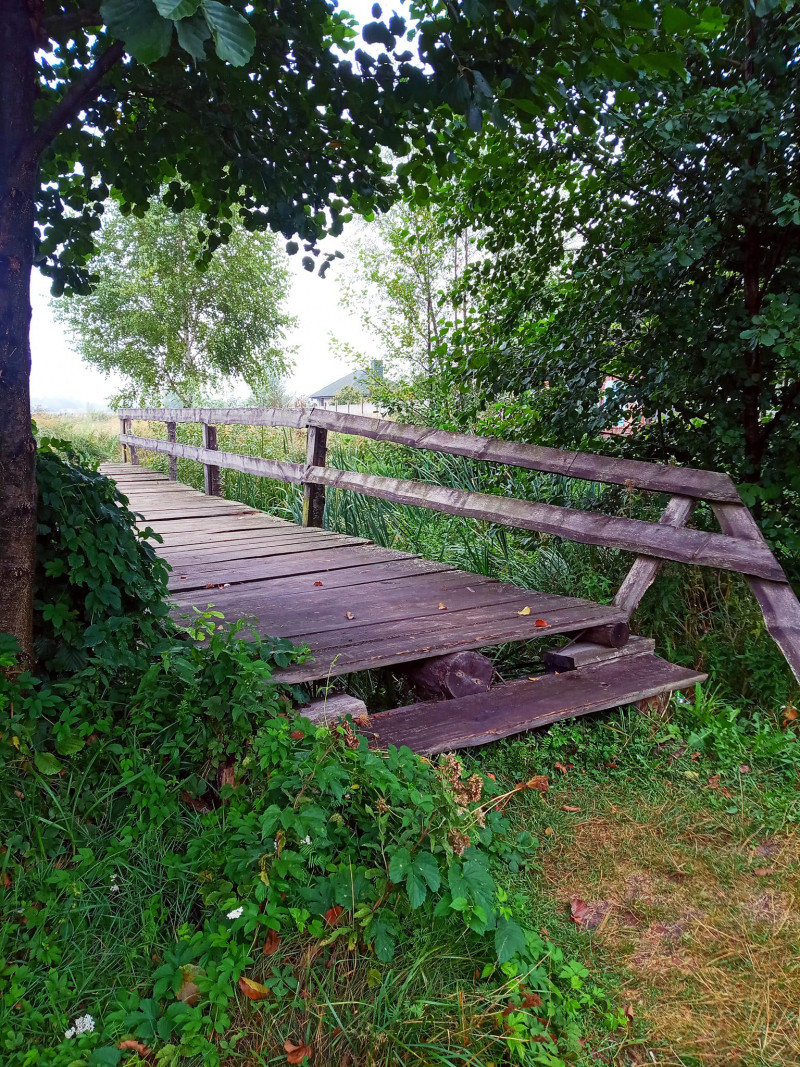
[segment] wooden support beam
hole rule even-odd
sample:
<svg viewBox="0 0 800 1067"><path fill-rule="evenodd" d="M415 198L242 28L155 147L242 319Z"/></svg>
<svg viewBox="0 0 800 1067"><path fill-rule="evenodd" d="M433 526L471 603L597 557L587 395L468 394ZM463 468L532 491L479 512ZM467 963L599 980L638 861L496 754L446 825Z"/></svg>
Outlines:
<svg viewBox="0 0 800 1067"><path fill-rule="evenodd" d="M132 441L128 440L127 444L125 439L131 437L132 423L131 418L124 417L120 419L121 428L120 437L123 453L123 461L126 462L130 459L130 463L134 465L139 465L139 459L137 445Z"/></svg>
<svg viewBox="0 0 800 1067"><path fill-rule="evenodd" d="M783 653L796 679L800 682L800 602L789 584L770 581L748 575L748 583L761 608L767 630ZM766 542L749 510L744 506L713 504L713 510L725 534L761 543L766 547Z"/></svg>
<svg viewBox="0 0 800 1067"><path fill-rule="evenodd" d="M129 434L121 439L123 443L133 444L145 449L206 464L214 464L221 468L235 470L285 482L302 483L305 476L305 465L283 461L270 460L219 451L215 452L198 446L141 437Z"/></svg>
<svg viewBox="0 0 800 1067"><path fill-rule="evenodd" d="M220 468L216 465L204 463L204 474L205 494L212 496L220 496ZM217 451L217 433L215 425L203 423L203 448L208 451Z"/></svg>
<svg viewBox="0 0 800 1067"><path fill-rule="evenodd" d="M663 560L650 556L640 555L636 559L616 595L613 602L615 606L622 607L630 617L663 566ZM695 500L689 497L673 496L659 519L659 524L681 529L686 525L695 505Z"/></svg>
<svg viewBox="0 0 800 1067"><path fill-rule="evenodd" d="M366 716L368 717L367 706L363 701L346 693L338 693L312 702L298 709L298 714L317 725L331 724L349 715L356 719Z"/></svg>
<svg viewBox="0 0 800 1067"><path fill-rule="evenodd" d="M177 481L177 458L173 455L169 455L168 462L169 480L173 481ZM172 443L176 443L176 424L173 420L166 423L167 435L167 440Z"/></svg>
<svg viewBox="0 0 800 1067"><path fill-rule="evenodd" d="M434 657L403 665L400 670L422 699L427 700L453 699L487 691L490 687L494 674L494 667L490 659L477 651L462 651L455 653Z"/></svg>
<svg viewBox="0 0 800 1067"><path fill-rule="evenodd" d="M302 522L303 527L316 527L321 528L323 524L325 501L325 486L304 482ZM309 427L307 433L307 466L312 467L325 467L327 454L327 431L319 428Z"/></svg>
<svg viewBox="0 0 800 1067"><path fill-rule="evenodd" d="M615 622L613 623L595 626L582 630L581 640L590 643L612 648L619 649L626 645L629 639L629 626L627 622Z"/></svg>
<svg viewBox="0 0 800 1067"><path fill-rule="evenodd" d="M629 658L654 653L655 640L633 635L620 649L586 641L574 642L558 649L547 651L542 655L548 673L575 670L592 664L614 660L622 657Z"/></svg>

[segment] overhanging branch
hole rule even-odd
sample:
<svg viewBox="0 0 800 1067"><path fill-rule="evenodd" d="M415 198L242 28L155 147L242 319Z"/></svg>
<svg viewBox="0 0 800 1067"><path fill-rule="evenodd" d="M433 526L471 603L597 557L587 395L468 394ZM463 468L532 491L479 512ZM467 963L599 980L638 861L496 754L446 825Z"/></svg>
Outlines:
<svg viewBox="0 0 800 1067"><path fill-rule="evenodd" d="M100 83L105 75L124 54L124 44L118 40L108 48L82 76L69 89L50 114L38 128L24 150L25 162L29 163L35 161L62 130L88 105L98 92Z"/></svg>

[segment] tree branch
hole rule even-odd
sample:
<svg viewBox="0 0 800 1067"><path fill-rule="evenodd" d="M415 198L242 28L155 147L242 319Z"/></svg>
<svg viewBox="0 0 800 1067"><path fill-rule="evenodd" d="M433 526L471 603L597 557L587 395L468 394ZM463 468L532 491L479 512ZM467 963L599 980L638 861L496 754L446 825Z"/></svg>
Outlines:
<svg viewBox="0 0 800 1067"><path fill-rule="evenodd" d="M56 34L65 33L78 29L103 25L103 20L98 9L84 8L75 12L56 15L46 19L43 29L47 39L57 40Z"/></svg>
<svg viewBox="0 0 800 1067"><path fill-rule="evenodd" d="M81 78L74 82L50 114L41 124L25 147L24 154L27 158L24 162L31 162L37 159L59 133L88 105L98 92L101 80L111 68L124 55L124 43L118 40L108 48L84 73Z"/></svg>
<svg viewBox="0 0 800 1067"><path fill-rule="evenodd" d="M766 441L780 422L784 419L800 396L800 381L797 381L787 388L784 392L781 404L775 412L773 416L765 426L762 433L762 440Z"/></svg>

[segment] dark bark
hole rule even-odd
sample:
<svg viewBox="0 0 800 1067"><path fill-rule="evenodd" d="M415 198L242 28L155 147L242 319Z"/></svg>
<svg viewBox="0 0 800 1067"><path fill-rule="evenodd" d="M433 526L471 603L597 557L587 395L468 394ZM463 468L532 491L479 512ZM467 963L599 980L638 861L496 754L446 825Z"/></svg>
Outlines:
<svg viewBox="0 0 800 1067"><path fill-rule="evenodd" d="M33 589L36 525L35 446L31 430L29 383L31 360L29 334L31 316L30 283L33 260L34 211L37 180L37 161L24 153L34 133L35 43L26 0L6 0L0 22L0 631L16 636L26 657L32 655Z"/></svg>

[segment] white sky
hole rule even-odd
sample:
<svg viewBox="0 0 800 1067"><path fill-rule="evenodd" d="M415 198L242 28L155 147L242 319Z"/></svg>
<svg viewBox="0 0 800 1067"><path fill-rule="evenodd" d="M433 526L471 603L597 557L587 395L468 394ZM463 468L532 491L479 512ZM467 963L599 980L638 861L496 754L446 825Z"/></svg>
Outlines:
<svg viewBox="0 0 800 1067"><path fill-rule="evenodd" d="M306 396L355 368L333 354L330 334L367 354L375 349L375 343L340 303L338 278L348 270L347 259L334 261L324 280L301 267L302 254L288 257L292 279L292 287L287 309L299 322L286 341L297 349L294 372L285 384L292 395ZM50 304L49 281L34 270L32 299L33 315L31 334L32 358L31 394L33 407L53 410L103 408L116 387L114 381L83 362L71 347L63 326L55 321ZM372 0L348 0L342 6L357 16L361 24L371 20ZM323 251L332 251L335 246L331 240L321 245ZM340 247L347 257L347 234ZM360 39L358 46L373 51ZM402 10L402 0L396 7ZM389 4L383 4L388 14Z"/></svg>
<svg viewBox="0 0 800 1067"><path fill-rule="evenodd" d="M335 260L324 279L302 269L300 254L288 258L291 275L291 292L286 310L297 319L297 326L286 340L297 349L294 372L286 383L292 395L306 396L355 368L333 354L331 335L367 353L375 343L364 332L359 322L341 305L339 279L348 269L348 254L345 246L345 260ZM55 320L50 304L49 281L34 270L32 299L33 315L31 334L32 358L31 394L34 408L84 410L106 406L108 398L114 391L116 382L82 361L72 349L64 327Z"/></svg>

